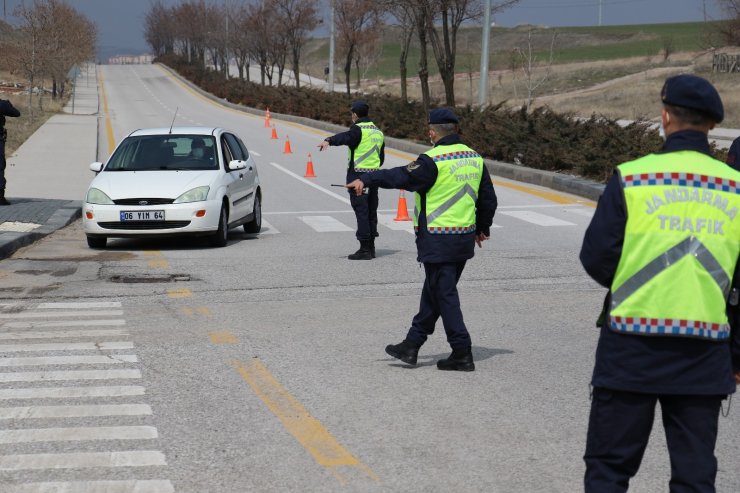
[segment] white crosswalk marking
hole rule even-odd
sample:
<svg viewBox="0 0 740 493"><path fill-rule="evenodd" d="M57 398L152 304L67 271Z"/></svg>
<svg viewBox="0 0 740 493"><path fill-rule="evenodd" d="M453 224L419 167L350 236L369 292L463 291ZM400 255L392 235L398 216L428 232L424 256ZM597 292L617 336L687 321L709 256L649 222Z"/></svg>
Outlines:
<svg viewBox="0 0 740 493"><path fill-rule="evenodd" d="M119 319L115 319L113 320L67 320L37 321L15 322L6 322L1 327L14 328L63 327L94 326L125 326L125 320Z"/></svg>
<svg viewBox="0 0 740 493"><path fill-rule="evenodd" d="M117 452L84 452L62 453L28 454L4 455L0 457L0 471L51 469L69 469L103 467L131 467L162 466L166 465L164 453L157 451L119 451Z"/></svg>
<svg viewBox="0 0 740 493"><path fill-rule="evenodd" d="M92 481L27 483L18 485L3 485L4 489L4 493L174 493L174 488L172 484L169 480L111 480L109 481Z"/></svg>
<svg viewBox="0 0 740 493"><path fill-rule="evenodd" d="M6 333L0 332L0 340L21 339L54 339L80 337L124 336L128 335L127 331L119 329L111 329L109 330L90 330L68 331L40 332L8 332Z"/></svg>
<svg viewBox="0 0 740 493"><path fill-rule="evenodd" d="M98 380L121 379L137 379L141 378L141 372L137 369L124 369L120 370L83 370L27 372L0 373L0 382L30 382L53 381L82 380Z"/></svg>
<svg viewBox="0 0 740 493"><path fill-rule="evenodd" d="M133 343L116 341L117 342L75 343L45 343L23 344L12 344L0 345L0 352L29 352L52 351L77 351L84 350L99 351L129 349L133 349Z"/></svg>
<svg viewBox="0 0 740 493"><path fill-rule="evenodd" d="M300 216L299 219L308 225L317 232L333 232L354 231L354 229L347 226L331 216Z"/></svg>
<svg viewBox="0 0 740 493"><path fill-rule="evenodd" d="M88 387L42 387L11 389L0 389L0 399L8 400L17 399L56 399L79 398L106 397L139 396L145 394L145 388L141 386L115 386L95 387L92 386Z"/></svg>
<svg viewBox="0 0 740 493"><path fill-rule="evenodd" d="M135 344L120 337L129 335L120 302L108 301L52 302L31 305L21 302L0 305L0 341L11 341L0 346L0 402L17 404L19 399L30 405L0 407L0 444L5 455L0 455L0 472L36 470L25 484L21 481L12 485L0 478L0 491L34 493L174 493L173 483L166 479L112 479L119 475L105 470L148 468L146 474L151 476L154 466L167 466L164 454L157 450L119 450L123 443L138 443L144 439L153 444L160 438L156 427L151 425L152 407L139 401L147 392L141 385L120 385L121 380L142 379L138 356L132 352ZM43 453L26 453L33 444L43 444ZM86 468L96 468L94 480L87 480L91 475ZM95 365L88 369L63 369L89 365ZM114 350L130 350L125 354L116 354ZM29 367L41 367L36 371L25 371ZM72 470L59 477L61 469ZM92 338L85 342L80 342L79 338ZM59 405L49 405L52 398ZM36 422L40 428L28 427ZM18 382L27 383L18 388Z"/></svg>
<svg viewBox="0 0 740 493"><path fill-rule="evenodd" d="M79 365L102 364L111 364L134 363L138 361L136 355L112 355L108 356L102 355L91 355L89 356L57 356L35 357L22 357L0 358L0 367L33 366L60 365Z"/></svg>
<svg viewBox="0 0 740 493"><path fill-rule="evenodd" d="M276 234L280 233L273 225L263 219L262 218L261 225L261 229L259 234L262 235Z"/></svg>
<svg viewBox="0 0 740 493"><path fill-rule="evenodd" d="M593 217L595 210L593 209L585 209L569 208L571 209L566 209L567 212L589 218Z"/></svg>
<svg viewBox="0 0 740 493"><path fill-rule="evenodd" d="M546 215L531 211L501 211L500 214L509 216L534 224L541 226L575 226L575 224L570 222Z"/></svg>
<svg viewBox="0 0 740 493"><path fill-rule="evenodd" d="M145 404L109 404L105 405L71 405L49 406L35 406L0 408L0 419L36 419L81 417L122 416L142 416L151 415L152 411L150 406Z"/></svg>
<svg viewBox="0 0 740 493"><path fill-rule="evenodd" d="M378 214L378 222L384 226L388 227L390 229L400 231L406 231L414 235L414 230L413 221L395 221L395 215Z"/></svg>
<svg viewBox="0 0 740 493"><path fill-rule="evenodd" d="M59 428L26 429L16 430L0 430L0 444L47 442L103 440L130 440L153 439L157 438L158 434L155 428L151 426L112 426L108 427L93 427Z"/></svg>

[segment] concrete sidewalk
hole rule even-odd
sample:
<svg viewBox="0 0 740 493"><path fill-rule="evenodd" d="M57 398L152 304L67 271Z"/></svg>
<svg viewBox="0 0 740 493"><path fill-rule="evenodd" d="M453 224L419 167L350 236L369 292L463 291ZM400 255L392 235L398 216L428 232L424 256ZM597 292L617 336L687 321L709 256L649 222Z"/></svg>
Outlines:
<svg viewBox="0 0 740 493"><path fill-rule="evenodd" d="M7 183L6 196L12 205L0 207L0 259L10 256L18 249L39 239L65 226L80 217L82 201L88 186L94 175L89 169L89 164L97 160L98 124L98 86L96 66L91 64L82 69L75 82L73 97L60 114L53 116L43 125L7 159L6 177ZM13 131L12 120L8 126L9 133Z"/></svg>

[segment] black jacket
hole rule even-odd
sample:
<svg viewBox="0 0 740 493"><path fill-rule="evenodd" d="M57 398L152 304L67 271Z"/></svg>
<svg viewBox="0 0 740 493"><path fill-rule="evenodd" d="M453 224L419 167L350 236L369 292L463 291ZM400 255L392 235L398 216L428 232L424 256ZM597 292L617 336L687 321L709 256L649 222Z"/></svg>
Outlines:
<svg viewBox="0 0 740 493"><path fill-rule="evenodd" d="M14 117L20 117L20 112L14 107L10 101L0 99L0 129L4 127L5 123L5 116Z"/></svg>
<svg viewBox="0 0 740 493"><path fill-rule="evenodd" d="M347 179L347 183L359 177L360 173L354 171L354 152L361 142L362 136L362 132L357 123L371 122L372 120L368 117L363 117L357 119L350 127L347 131L339 133L325 139L332 146L341 146L346 145L350 151L350 157L348 162ZM384 154L385 144L383 144L379 152L380 162L381 167L384 163Z"/></svg>
<svg viewBox="0 0 740 493"><path fill-rule="evenodd" d="M728 152L727 160L726 163L735 169L740 171L740 136L734 140Z"/></svg>
<svg viewBox="0 0 740 493"><path fill-rule="evenodd" d="M436 182L438 170L432 159L422 153L414 162L404 166L362 174L360 178L366 186L377 186L384 188L401 189L419 193L421 197L421 208L416 239L419 262L430 263L457 262L474 257L475 235L479 233L490 234L490 228L497 205L497 199L488 170L484 165L476 205L476 232L467 234L441 235L430 235L426 229L426 194ZM440 139L434 147L461 143L459 135L453 134Z"/></svg>
<svg viewBox="0 0 740 493"><path fill-rule="evenodd" d="M608 329L608 312L605 312L597 350L592 382L594 386L626 391L662 394L724 395L735 392L733 372L740 371L740 314L737 307L728 307L732 331L731 342L717 342L693 338L643 336L618 333ZM621 183L616 172L608 182L585 235L580 255L581 263L589 275L602 286L610 288L621 256L627 217L625 201ZM711 154L706 135L696 131L682 131L669 135L660 153L688 150ZM733 286L740 287L740 258L733 279ZM604 306L609 307L609 293Z"/></svg>

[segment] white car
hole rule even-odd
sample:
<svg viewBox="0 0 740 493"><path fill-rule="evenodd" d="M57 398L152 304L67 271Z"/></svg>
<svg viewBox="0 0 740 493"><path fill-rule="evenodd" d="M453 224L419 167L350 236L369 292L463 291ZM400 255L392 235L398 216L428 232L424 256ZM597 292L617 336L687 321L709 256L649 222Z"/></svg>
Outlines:
<svg viewBox="0 0 740 493"><path fill-rule="evenodd" d="M90 168L98 174L92 181L87 192L83 208L83 225L89 248L104 248L109 237L143 237L185 235L208 235L212 245L218 247L226 246L228 229L242 225L246 233L258 233L261 228L261 209L262 193L256 165L242 141L233 132L220 128L186 127L137 130L123 139L106 163L91 163Z"/></svg>

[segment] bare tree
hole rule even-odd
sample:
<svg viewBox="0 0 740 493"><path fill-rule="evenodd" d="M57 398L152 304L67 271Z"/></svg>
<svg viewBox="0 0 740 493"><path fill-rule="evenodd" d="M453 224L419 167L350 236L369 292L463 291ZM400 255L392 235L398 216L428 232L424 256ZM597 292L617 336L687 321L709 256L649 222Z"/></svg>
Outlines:
<svg viewBox="0 0 740 493"><path fill-rule="evenodd" d="M551 72L551 68L554 56L554 47L557 36L557 32L553 33L550 41L549 60L543 64L537 57L533 50L533 43L532 36L535 29L529 28L527 35L527 42L524 48L519 47L514 48L519 60L519 65L524 75L524 82L527 92L526 106L528 111L530 109L534 96L535 91L546 81ZM538 73L542 74L538 77Z"/></svg>
<svg viewBox="0 0 740 493"><path fill-rule="evenodd" d="M156 56L160 56L174 52L175 40L175 27L172 21L172 14L171 10L163 5L161 0L157 0L152 6L150 11L146 14L145 19L144 32L146 41L151 47Z"/></svg>
<svg viewBox="0 0 740 493"><path fill-rule="evenodd" d="M410 45L415 29L414 8L410 2L399 2L396 0L382 0L380 4L383 9L391 14L398 23L401 35L399 62L399 67L401 82L401 98L404 102L408 101L407 62Z"/></svg>
<svg viewBox="0 0 740 493"><path fill-rule="evenodd" d="M318 24L318 13L317 0L273 0L273 4L278 13L280 23L272 28L278 28L284 35L290 50L292 68L296 82L296 88L300 87L300 61L302 49L305 44L308 34L315 29Z"/></svg>
<svg viewBox="0 0 740 493"><path fill-rule="evenodd" d="M725 15L725 20L719 23L717 30L724 43L728 45L740 46L740 0L716 0L719 6Z"/></svg>
<svg viewBox="0 0 740 493"><path fill-rule="evenodd" d="M335 20L337 32L339 50L344 56L344 70L347 95L351 94L350 84L352 63L357 59L363 44L370 42L372 38L377 38L379 32L380 22L379 12L374 0L338 0L335 5ZM358 86L360 76L358 67Z"/></svg>

